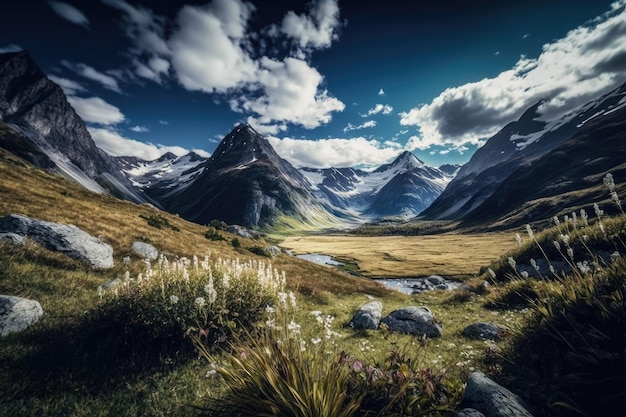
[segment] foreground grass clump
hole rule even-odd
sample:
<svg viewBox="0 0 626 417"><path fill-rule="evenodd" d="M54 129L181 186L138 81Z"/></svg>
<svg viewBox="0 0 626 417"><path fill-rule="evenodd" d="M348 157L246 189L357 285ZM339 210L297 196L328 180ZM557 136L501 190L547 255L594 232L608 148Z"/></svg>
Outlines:
<svg viewBox="0 0 626 417"><path fill-rule="evenodd" d="M154 270L146 259L145 270L132 279L127 271L123 278L113 281L107 289L99 288L101 302L97 309L85 317L84 324L89 334L101 334L93 348L101 352L98 360L105 363L126 359L130 362L146 363L151 358L189 354L193 351L188 335L197 334L210 349L225 343L235 334L249 328L263 317L266 305L275 303L277 291L285 285L285 277L272 269L271 265L256 261L242 263L238 260L218 259L211 262L207 255L202 262L195 256L191 259L179 258L171 262L161 255Z"/></svg>
<svg viewBox="0 0 626 417"><path fill-rule="evenodd" d="M513 256L506 260L516 277L506 288L515 291L526 291L527 303L531 306L529 319L505 352L501 378L511 388L534 403L541 414L560 416L598 416L611 415L626 405L626 313L626 262L623 254L626 250L626 219L614 187L612 178L609 173L604 181L622 215L603 218L603 213L596 204L597 222L592 228L585 219L581 226L569 218L567 228L556 219L554 228L559 240L554 240L550 243L569 268L569 273L555 271L547 250L541 245L555 235L554 229L545 232L541 238L535 238L530 227L528 233L535 243L534 251L543 253L550 267L546 275L540 274L540 268L535 268L541 281L535 280L520 272ZM520 256L528 255L521 251Z"/></svg>
<svg viewBox="0 0 626 417"><path fill-rule="evenodd" d="M453 411L460 401L463 389L461 379L446 376L445 372L438 373L424 367L420 357L428 342L424 340L419 348L410 355L393 347L388 357L380 363L368 364L339 349L338 338L341 334L332 329L333 316L323 316L322 311L311 311L309 321L315 318L318 326L300 325L296 320L296 300L293 293L279 293L279 306L266 308L269 318L254 337L238 338L222 356L212 355L200 339L194 338L202 354L211 362L208 373L221 378L226 390L207 405L207 411L222 416L249 416L340 417L376 415L385 416L397 416L446 415Z"/></svg>

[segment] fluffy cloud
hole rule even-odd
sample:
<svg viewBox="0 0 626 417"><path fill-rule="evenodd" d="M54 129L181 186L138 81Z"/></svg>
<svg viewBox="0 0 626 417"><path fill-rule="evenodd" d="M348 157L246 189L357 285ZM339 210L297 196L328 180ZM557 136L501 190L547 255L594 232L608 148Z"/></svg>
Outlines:
<svg viewBox="0 0 626 417"><path fill-rule="evenodd" d="M481 144L484 139L494 134L507 123L517 119L526 108L544 99L544 103L539 110L547 119L559 116L593 99L601 92L605 92L626 81L626 12L624 8L626 1L622 0L613 4L611 11L587 24L571 31L563 38L544 45L542 52L537 58L521 57L511 69L503 72L494 78L489 78L445 90L431 102L401 113L401 125L417 125L420 134L409 139L408 149L426 149L433 145L451 145L459 148L465 144Z"/></svg>
<svg viewBox="0 0 626 417"><path fill-rule="evenodd" d="M90 22L84 14L79 10L73 6L65 2L53 1L48 2L54 12L64 19L70 22L81 26L86 29L89 29Z"/></svg>
<svg viewBox="0 0 626 417"><path fill-rule="evenodd" d="M384 90L381 88L378 93L379 96L381 96L385 94Z"/></svg>
<svg viewBox="0 0 626 417"><path fill-rule="evenodd" d="M239 0L216 0L204 6L185 6L179 13L177 19L178 29L169 40L172 52L172 64L179 82L188 90L225 93L230 89L239 87L253 81L257 70L257 65L244 49L243 44L247 21L252 10L250 5Z"/></svg>
<svg viewBox="0 0 626 417"><path fill-rule="evenodd" d="M82 98L68 95L67 100L81 118L86 122L104 125L112 125L117 124L125 120L125 117L118 107L110 104L98 97Z"/></svg>
<svg viewBox="0 0 626 417"><path fill-rule="evenodd" d="M177 19L178 29L169 40L172 56L172 64L179 82L187 89L215 93L231 94L229 104L234 111L251 114L247 121L261 132L274 134L286 127L286 123L298 124L306 128L314 128L331 121L333 112L344 110L345 105L323 88L324 77L304 59L297 57L288 57L279 60L267 57L253 58L248 50L247 23L253 8L250 4L237 0L215 0L204 7L186 6L179 12ZM321 19L329 13L329 2L323 1L313 7L314 19ZM307 37L305 44L319 45ZM320 23L317 28L328 27Z"/></svg>
<svg viewBox="0 0 626 417"><path fill-rule="evenodd" d="M337 0L314 0L310 5L310 13L307 15L297 15L292 11L288 12L284 17L281 28L281 32L294 39L301 49L317 49L326 48L330 46L333 40L337 39L337 31L340 25L339 16L339 8Z"/></svg>
<svg viewBox="0 0 626 417"><path fill-rule="evenodd" d="M77 74L83 77L91 80L96 82L100 84L104 87L108 89L116 92L121 94L121 90L119 86L118 82L115 78L111 76L98 71L92 67L83 63L74 63L67 61L62 61L62 64L67 68L73 71Z"/></svg>
<svg viewBox="0 0 626 417"><path fill-rule="evenodd" d="M360 116L364 117L368 117L376 114L381 113L384 115L388 115L393 111L393 107L389 105L377 104L373 107L374 108L369 109L367 113Z"/></svg>
<svg viewBox="0 0 626 417"><path fill-rule="evenodd" d="M146 133L150 131L150 129L146 127L137 125L129 128L131 131L139 133Z"/></svg>
<svg viewBox="0 0 626 417"><path fill-rule="evenodd" d="M81 84L75 81L60 77L52 75L48 75L49 79L61 87L67 96L71 96L75 95L79 92L83 92L86 91L85 87Z"/></svg>
<svg viewBox="0 0 626 417"><path fill-rule="evenodd" d="M165 38L166 19L153 14L150 10L140 6L136 7L123 0L102 0L103 3L123 12L126 35L133 41L133 46L130 51L134 58L132 62L135 70L135 74L143 78L149 79L160 84L170 71L170 64L169 60L170 50Z"/></svg>
<svg viewBox="0 0 626 417"><path fill-rule="evenodd" d="M361 137L346 139L337 138L333 139L309 140L301 139L268 137L269 141L279 155L297 167L305 167L326 168L333 167L372 166L384 164L397 157L400 151L396 146L383 146L379 141L371 140Z"/></svg>
<svg viewBox="0 0 626 417"><path fill-rule="evenodd" d="M146 143L121 136L117 131L105 128L88 127L89 132L98 147L102 149L109 154L115 156L134 156L146 160L153 160L158 158L167 152L171 152L179 156L189 153L189 150L182 147L176 146L155 145L150 143ZM211 156L206 151L194 149L194 152L206 157Z"/></svg>
<svg viewBox="0 0 626 417"><path fill-rule="evenodd" d="M377 124L377 122L373 120L369 120L360 125L353 125L352 123L348 123L348 125L342 130L345 132L367 128L375 127Z"/></svg>

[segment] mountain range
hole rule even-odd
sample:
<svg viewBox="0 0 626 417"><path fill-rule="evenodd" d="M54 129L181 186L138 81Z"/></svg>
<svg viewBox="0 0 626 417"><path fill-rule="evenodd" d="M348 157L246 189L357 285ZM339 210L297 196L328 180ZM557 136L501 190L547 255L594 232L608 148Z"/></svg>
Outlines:
<svg viewBox="0 0 626 417"><path fill-rule="evenodd" d="M545 210L581 206L598 197L600 178L609 170L619 178L626 169L626 142L624 138L626 114L626 84L567 114L548 120L542 116L542 101L530 107L518 120L507 125L479 148L464 167L445 165L438 168L429 166L409 152L403 152L392 162L370 171L351 167L297 169L277 154L266 138L246 124L237 125L221 142L209 159L192 152L181 157L168 152L152 162L132 157L112 157L97 147L83 122L70 105L62 89L45 76L26 52L0 54L0 146L42 168L71 178L92 191L110 194L136 202L147 202L203 225L216 218L228 223L263 228L307 228L311 230L342 228L386 217L457 221L466 226L489 225L496 227L513 227L545 217Z"/></svg>

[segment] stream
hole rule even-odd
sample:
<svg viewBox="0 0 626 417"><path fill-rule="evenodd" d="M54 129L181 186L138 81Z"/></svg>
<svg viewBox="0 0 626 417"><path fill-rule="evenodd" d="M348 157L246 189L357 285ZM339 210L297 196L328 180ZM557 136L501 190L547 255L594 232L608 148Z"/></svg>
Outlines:
<svg viewBox="0 0 626 417"><path fill-rule="evenodd" d="M449 280L436 275L432 275L424 278L383 278L374 280L391 289L407 294L418 294L424 291L428 291L437 289L442 290L451 290L457 288L461 283ZM298 258L324 266L341 266L345 264L335 260L331 256L315 253L304 254L294 255Z"/></svg>

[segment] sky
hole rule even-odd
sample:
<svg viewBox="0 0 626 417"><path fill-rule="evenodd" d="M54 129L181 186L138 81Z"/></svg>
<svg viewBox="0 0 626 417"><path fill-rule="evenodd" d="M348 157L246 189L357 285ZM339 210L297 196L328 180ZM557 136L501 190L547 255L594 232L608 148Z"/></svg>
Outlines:
<svg viewBox="0 0 626 417"><path fill-rule="evenodd" d="M65 0L9 0L0 16L0 52L27 50L49 78L62 87L71 105L83 119L97 145L114 156L129 155L151 160L169 151L181 155L193 150L207 157L236 125L245 121L267 137L278 153L297 167L371 167L386 163L407 149L429 165L464 164L487 139L542 99L541 116L547 119L565 113L626 82L626 0L522 0L514 2L495 0L456 1L268 0Z"/></svg>

